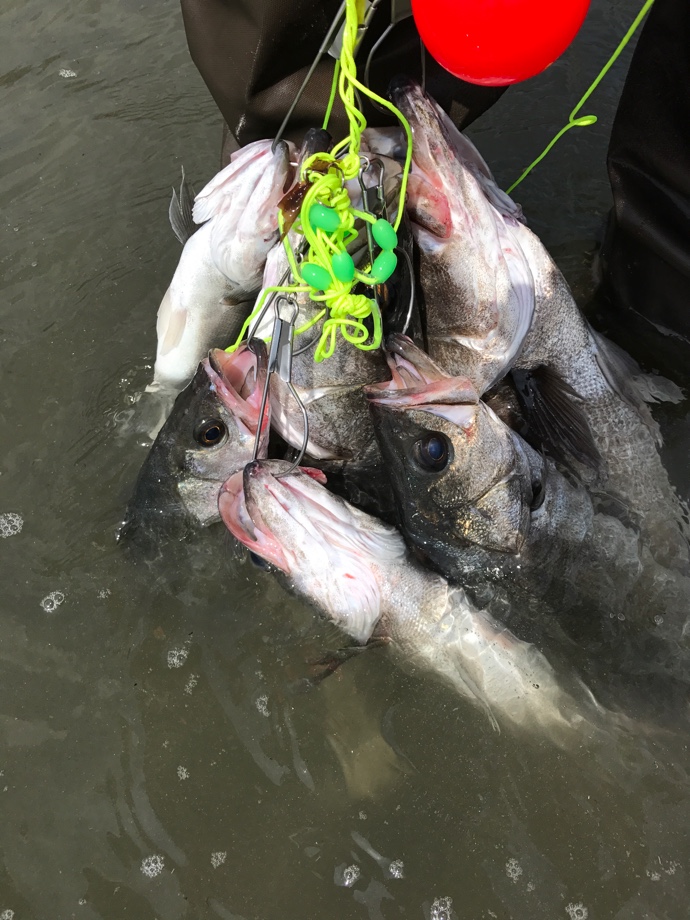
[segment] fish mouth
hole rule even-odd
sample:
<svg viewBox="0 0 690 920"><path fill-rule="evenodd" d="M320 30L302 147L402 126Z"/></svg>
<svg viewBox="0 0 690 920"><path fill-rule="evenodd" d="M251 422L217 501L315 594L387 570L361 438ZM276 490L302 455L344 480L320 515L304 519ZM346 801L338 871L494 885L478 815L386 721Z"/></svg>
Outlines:
<svg viewBox="0 0 690 920"><path fill-rule="evenodd" d="M389 98L405 117L410 125L413 135L413 161L416 167L424 173L426 178L432 185L439 186L440 172L452 169L456 162L455 152L439 108L416 81L406 76L397 76L389 84Z"/></svg>
<svg viewBox="0 0 690 920"><path fill-rule="evenodd" d="M323 511L323 503L315 503L303 486L302 477L291 475L279 479L276 474L287 471L290 465L282 461L265 461L257 460L248 464L243 470L232 475L223 485L220 492L218 505L221 519L233 536L251 551L289 576L294 566L295 557L272 531L260 509L272 503L277 505L282 512L304 524L303 515L296 512L306 503ZM325 484L326 478L322 471L302 466L299 470L309 481Z"/></svg>
<svg viewBox="0 0 690 920"><path fill-rule="evenodd" d="M248 343L243 343L235 352L230 354L220 349L213 349L202 363L213 388L224 407L235 420L241 433L249 437L256 437L259 426L259 414L261 410L261 401L268 374L268 357L265 343L257 338ZM270 407L268 399L264 408L259 448L262 453L267 446L270 426Z"/></svg>
<svg viewBox="0 0 690 920"><path fill-rule="evenodd" d="M386 356L391 372L392 380L363 387L370 404L391 410L404 411L412 408L423 409L441 415L443 407L470 406L473 414L479 401L479 397L470 380L465 377L451 377L435 364L429 356L420 349L406 336L396 333L387 338L385 344Z"/></svg>

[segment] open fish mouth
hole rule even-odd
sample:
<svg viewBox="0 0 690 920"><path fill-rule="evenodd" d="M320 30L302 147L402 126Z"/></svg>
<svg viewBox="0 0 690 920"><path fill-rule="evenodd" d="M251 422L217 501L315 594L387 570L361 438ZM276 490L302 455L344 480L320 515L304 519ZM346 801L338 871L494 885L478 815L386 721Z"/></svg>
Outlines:
<svg viewBox="0 0 690 920"><path fill-rule="evenodd" d="M390 381L367 386L363 389L371 404L394 410L421 409L448 417L448 411L441 412L441 407L471 407L472 416L480 399L470 380L465 377L451 377L442 370L406 336L395 334L386 339L386 354L392 377Z"/></svg>
<svg viewBox="0 0 690 920"><path fill-rule="evenodd" d="M262 397L267 375L268 361L265 343L255 339L250 344L244 343L234 353L229 354L220 349L213 349L202 363L213 388L225 408L234 418L241 433L255 438L259 425L259 415ZM270 425L270 410L267 399L261 431L261 448L267 442Z"/></svg>

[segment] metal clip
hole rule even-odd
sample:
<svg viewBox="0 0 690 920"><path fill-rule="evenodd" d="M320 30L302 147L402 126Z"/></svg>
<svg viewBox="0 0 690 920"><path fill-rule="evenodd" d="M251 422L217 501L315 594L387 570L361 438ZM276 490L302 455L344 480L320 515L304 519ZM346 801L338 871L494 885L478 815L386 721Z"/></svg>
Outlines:
<svg viewBox="0 0 690 920"><path fill-rule="evenodd" d="M291 296L281 296L276 303L274 324L268 362L268 373L276 373L282 381L289 383L291 380L294 328L298 313L297 301ZM284 304L290 308L289 315L282 315L286 312Z"/></svg>

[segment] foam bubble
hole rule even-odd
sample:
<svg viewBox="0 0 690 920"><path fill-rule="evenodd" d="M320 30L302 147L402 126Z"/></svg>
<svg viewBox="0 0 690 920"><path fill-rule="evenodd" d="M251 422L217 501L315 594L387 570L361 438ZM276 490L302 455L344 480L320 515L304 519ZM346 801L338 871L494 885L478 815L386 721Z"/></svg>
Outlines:
<svg viewBox="0 0 690 920"><path fill-rule="evenodd" d="M198 675L191 673L184 688L184 692L190 696L198 683Z"/></svg>
<svg viewBox="0 0 690 920"><path fill-rule="evenodd" d="M452 914L452 905L453 901L451 897L444 897L440 898L436 898L431 905L430 914L430 920L451 920Z"/></svg>
<svg viewBox="0 0 690 920"><path fill-rule="evenodd" d="M162 856L157 854L155 854L144 858L141 863L141 872L146 876L150 878L154 878L162 872L164 868L164 860Z"/></svg>
<svg viewBox="0 0 690 920"><path fill-rule="evenodd" d="M65 601L65 594L60 591L53 591L44 598L40 603L40 605L46 613L54 613L60 605Z"/></svg>
<svg viewBox="0 0 690 920"><path fill-rule="evenodd" d="M169 668L179 668L183 666L189 654L189 649L185 647L176 648L170 649L167 654L167 663Z"/></svg>
<svg viewBox="0 0 690 920"><path fill-rule="evenodd" d="M13 920L14 916L14 911L10 909L4 909L0 914L0 920Z"/></svg>
<svg viewBox="0 0 690 920"><path fill-rule="evenodd" d="M565 907L566 912L571 920L587 920L589 915L588 910L581 902L575 903L577 904L570 903Z"/></svg>
<svg viewBox="0 0 690 920"><path fill-rule="evenodd" d="M226 862L227 855L227 851L218 851L211 854L211 864L214 869L218 868Z"/></svg>
<svg viewBox="0 0 690 920"><path fill-rule="evenodd" d="M180 780L185 780L190 777L190 773L185 767L181 765L177 767L177 775Z"/></svg>
<svg viewBox="0 0 690 920"><path fill-rule="evenodd" d="M65 79L74 78L78 75L73 69L64 68L59 70L59 75Z"/></svg>
<svg viewBox="0 0 690 920"><path fill-rule="evenodd" d="M395 879L400 879L404 878L404 865L402 859L394 859L390 864L388 868L391 877Z"/></svg>
<svg viewBox="0 0 690 920"><path fill-rule="evenodd" d="M337 867L334 873L334 880L337 885L349 888L353 886L361 876L361 868L356 864L352 864L348 866L341 865Z"/></svg>
<svg viewBox="0 0 690 920"><path fill-rule="evenodd" d="M506 863L505 868L507 876L516 884L523 873L523 870L516 858L510 858Z"/></svg>
<svg viewBox="0 0 690 920"><path fill-rule="evenodd" d="M0 538L7 538L19 534L23 528L24 522L23 518L18 514L11 512L0 514Z"/></svg>
<svg viewBox="0 0 690 920"><path fill-rule="evenodd" d="M268 708L268 695L263 694L255 699L255 705L259 713L265 717L270 717L270 712Z"/></svg>

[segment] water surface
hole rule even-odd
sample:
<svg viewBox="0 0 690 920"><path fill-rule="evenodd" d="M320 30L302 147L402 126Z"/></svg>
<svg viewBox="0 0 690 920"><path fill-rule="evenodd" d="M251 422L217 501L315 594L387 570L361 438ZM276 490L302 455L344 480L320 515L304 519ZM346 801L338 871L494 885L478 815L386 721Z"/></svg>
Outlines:
<svg viewBox="0 0 690 920"><path fill-rule="evenodd" d="M681 918L687 916L690 806L686 738L680 730L655 743L640 730L639 747L626 763L499 734L442 685L403 673L380 651L368 652L311 692L299 692L305 665L338 640L311 612L233 552L221 529L210 530L189 546L171 547L155 566L133 566L115 543L115 531L146 448L129 423L136 399L150 378L156 309L180 254L167 222L168 196L183 163L198 188L216 171L220 145L219 117L188 56L177 3L7 1L2 8L4 135L0 156L2 298L0 302L0 509L7 530L22 530L0 539L0 919L8 918L303 920L307 918L492 918L526 920ZM628 59L627 51L586 108L600 116L596 126L570 132L517 194L532 225L553 252L583 305L593 290L591 263L610 203L604 151ZM506 187L560 127L631 21L638 2L597 0L574 47L548 73L511 92L470 132ZM659 413L679 489L688 494L686 408Z"/></svg>

